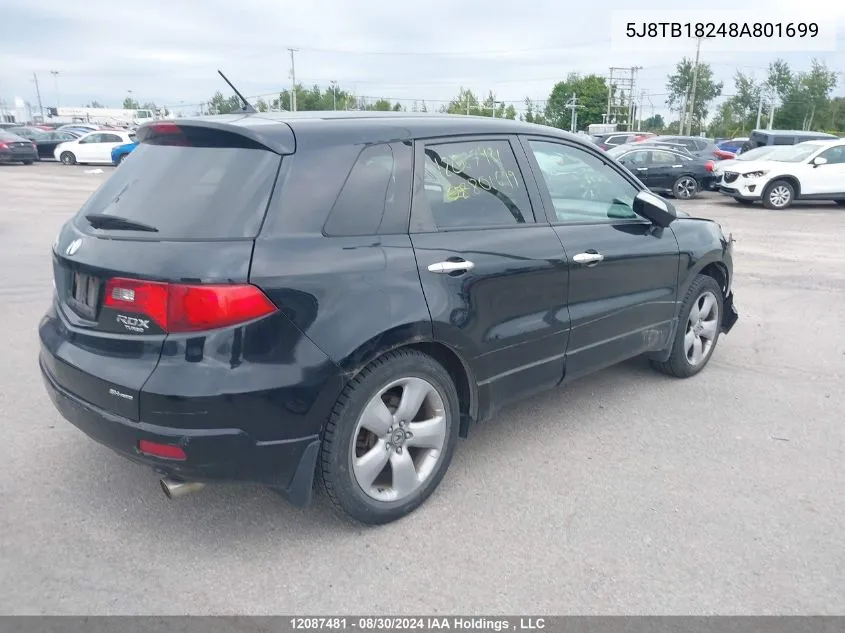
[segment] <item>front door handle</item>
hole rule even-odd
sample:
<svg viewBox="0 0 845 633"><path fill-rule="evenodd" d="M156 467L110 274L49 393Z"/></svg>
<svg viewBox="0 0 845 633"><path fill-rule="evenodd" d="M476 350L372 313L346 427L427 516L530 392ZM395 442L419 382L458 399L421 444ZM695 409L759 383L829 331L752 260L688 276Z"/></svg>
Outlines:
<svg viewBox="0 0 845 633"><path fill-rule="evenodd" d="M595 252L585 252L574 255L573 260L577 263L587 265L594 265L602 261L604 256L599 253Z"/></svg>
<svg viewBox="0 0 845 633"><path fill-rule="evenodd" d="M642 167L644 168L636 168L637 171L647 171L648 168Z"/></svg>
<svg viewBox="0 0 845 633"><path fill-rule="evenodd" d="M475 265L470 261L462 260L460 261L446 261L434 263L428 266L428 271L435 273L442 273L465 272L473 269Z"/></svg>

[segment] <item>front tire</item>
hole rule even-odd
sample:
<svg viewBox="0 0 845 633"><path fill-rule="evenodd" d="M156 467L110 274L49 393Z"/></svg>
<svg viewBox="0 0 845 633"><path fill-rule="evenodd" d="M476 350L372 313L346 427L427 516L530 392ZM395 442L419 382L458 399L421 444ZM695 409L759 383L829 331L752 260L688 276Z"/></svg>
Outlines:
<svg viewBox="0 0 845 633"><path fill-rule="evenodd" d="M77 164L76 158L74 154L69 151L64 151L60 156L60 160L62 164L67 165L73 165Z"/></svg>
<svg viewBox="0 0 845 633"><path fill-rule="evenodd" d="M793 203L795 195L794 187L788 182L784 180L776 180L765 187L763 194L762 201L765 208L772 210L782 210L788 208Z"/></svg>
<svg viewBox="0 0 845 633"><path fill-rule="evenodd" d="M334 506L349 518L364 524L377 525L388 523L409 514L426 500L440 483L451 461L459 431L459 403L456 389L447 371L431 357L414 350L398 350L382 356L359 373L342 392L327 422L318 463L318 480Z"/></svg>
<svg viewBox="0 0 845 633"><path fill-rule="evenodd" d="M688 378L700 372L706 365L711 357L719 338L723 311L723 296L718 283L711 277L704 275L697 275L688 290L681 309L678 329L675 335L671 353L666 362L652 361L652 366L662 373L679 378Z"/></svg>
<svg viewBox="0 0 845 633"><path fill-rule="evenodd" d="M692 199L696 197L700 188L696 179L690 176L680 176L674 183L672 189L673 196L677 199L684 200Z"/></svg>

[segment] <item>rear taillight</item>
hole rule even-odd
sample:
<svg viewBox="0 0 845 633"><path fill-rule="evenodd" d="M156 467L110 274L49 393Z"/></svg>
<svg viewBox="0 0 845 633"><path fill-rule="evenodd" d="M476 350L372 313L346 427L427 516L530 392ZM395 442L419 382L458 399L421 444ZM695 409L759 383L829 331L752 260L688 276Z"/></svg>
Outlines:
<svg viewBox="0 0 845 633"><path fill-rule="evenodd" d="M715 164L714 161L710 161L708 160L705 164L705 168L708 172L712 172L714 168Z"/></svg>
<svg viewBox="0 0 845 633"><path fill-rule="evenodd" d="M8 147L7 143L1 142L0 143L0 149L8 149Z"/></svg>
<svg viewBox="0 0 845 633"><path fill-rule="evenodd" d="M166 332L174 333L202 331L232 326L259 318L275 312L277 308L259 288L248 284L192 285L154 282L122 278L114 278L107 281L104 306L147 316Z"/></svg>

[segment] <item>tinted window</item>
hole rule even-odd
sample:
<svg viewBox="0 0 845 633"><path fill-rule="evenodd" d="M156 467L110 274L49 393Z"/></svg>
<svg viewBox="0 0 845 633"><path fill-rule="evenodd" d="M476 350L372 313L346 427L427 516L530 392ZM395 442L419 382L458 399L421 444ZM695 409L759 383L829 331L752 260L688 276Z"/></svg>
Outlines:
<svg viewBox="0 0 845 633"><path fill-rule="evenodd" d="M675 165L681 163L686 160L679 155L667 151L657 150L653 150L651 153L651 163L657 165Z"/></svg>
<svg viewBox="0 0 845 633"><path fill-rule="evenodd" d="M411 148L404 145L381 144L365 148L360 154L348 176L334 205L324 228L325 233L332 236L355 235L372 235L378 233L386 210L404 205L406 216L410 192L412 161Z"/></svg>
<svg viewBox="0 0 845 633"><path fill-rule="evenodd" d="M709 145L709 142L703 139L696 139L695 142L696 148L699 152L700 151L706 150Z"/></svg>
<svg viewBox="0 0 845 633"><path fill-rule="evenodd" d="M102 138L101 142L108 143L123 143L124 141L120 136L113 134L102 134Z"/></svg>
<svg viewBox="0 0 845 633"><path fill-rule="evenodd" d="M92 134L83 138L78 141L82 144L93 143L97 143L102 142L102 138L103 134Z"/></svg>
<svg viewBox="0 0 845 633"><path fill-rule="evenodd" d="M530 147L540 166L540 171L547 187L559 222L605 222L617 219L632 219L637 218L633 211L633 201L639 190L614 169L596 156L573 146L543 141L530 141ZM543 167L556 159L567 167L553 171Z"/></svg>
<svg viewBox="0 0 845 633"><path fill-rule="evenodd" d="M795 138L788 136L775 136L773 144L776 145L795 145Z"/></svg>
<svg viewBox="0 0 845 633"><path fill-rule="evenodd" d="M124 162L80 210L80 227L88 225L83 216L90 213L103 213L140 222L157 228L159 233L144 233L146 237L179 239L254 238L261 226L279 166L281 157L268 151L235 147L198 147L142 144L133 151L132 160Z"/></svg>
<svg viewBox="0 0 845 633"><path fill-rule="evenodd" d="M645 150L640 150L627 153L622 157L621 162L626 165L637 166L645 166L649 161L649 156L650 152Z"/></svg>
<svg viewBox="0 0 845 633"><path fill-rule="evenodd" d="M425 175L424 180L425 194L436 228L499 226L526 223L534 220L525 184L509 141L481 140L476 141L426 145L425 150Z"/></svg>

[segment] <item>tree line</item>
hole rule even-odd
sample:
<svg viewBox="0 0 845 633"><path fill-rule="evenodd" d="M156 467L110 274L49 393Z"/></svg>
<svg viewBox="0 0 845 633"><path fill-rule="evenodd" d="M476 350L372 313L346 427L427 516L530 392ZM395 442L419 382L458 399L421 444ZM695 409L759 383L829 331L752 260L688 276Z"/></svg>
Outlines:
<svg viewBox="0 0 845 633"><path fill-rule="evenodd" d="M771 117L774 129L810 129L837 133L845 131L845 97L830 97L838 82L838 73L814 58L808 71L794 71L782 58L770 63L765 78L760 80L738 70L733 77L733 91L727 94L724 82L716 81L711 65L699 62L697 73L693 59L683 58L667 78L664 101L672 113L668 121L660 114L645 117L643 110L654 107L637 96L621 92L610 95L612 88L605 77L597 74L570 73L565 79L555 84L543 105L525 98L523 113L518 113L513 105L501 102L491 90L485 97L462 87L455 97L434 111L447 113L515 119L569 129L571 120L570 100L573 94L577 96L579 129L585 130L588 125L605 122L609 95L622 113L614 118L622 130L639 126L644 131L678 134L687 120L692 133L723 137L741 136L756 128L759 113L760 127L767 127ZM333 84L329 88L296 86L293 93L286 89L270 100L258 99L252 104L258 112L292 110L292 97L298 111L348 110L404 111L431 112L425 101L416 101L410 106L384 99L373 99L357 96ZM239 111L242 105L235 94L228 97L218 90L201 108L203 114L221 114ZM689 107L695 73L697 77L691 112ZM629 126L628 113L634 115ZM720 103L714 104L720 97L726 97Z"/></svg>

